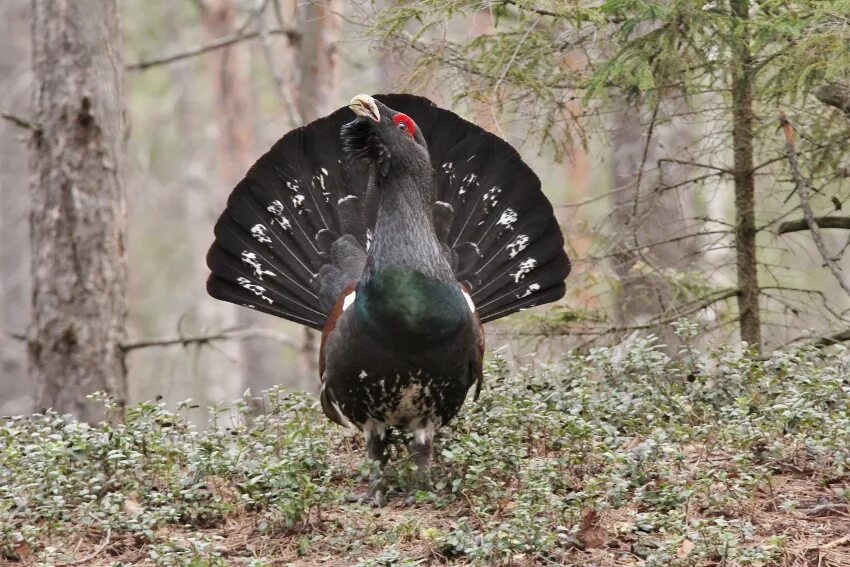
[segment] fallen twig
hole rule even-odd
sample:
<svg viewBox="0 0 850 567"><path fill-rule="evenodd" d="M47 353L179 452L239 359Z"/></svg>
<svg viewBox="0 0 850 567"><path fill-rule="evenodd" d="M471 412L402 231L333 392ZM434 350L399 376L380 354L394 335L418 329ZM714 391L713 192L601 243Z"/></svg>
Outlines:
<svg viewBox="0 0 850 567"><path fill-rule="evenodd" d="M829 550L844 544L850 542L850 533L837 539L823 545L817 545L811 546L807 549Z"/></svg>
<svg viewBox="0 0 850 567"><path fill-rule="evenodd" d="M111 528L108 527L105 539L91 554L79 559L67 562L55 564L59 567L67 567L84 564L94 559L109 545L111 537Z"/></svg>

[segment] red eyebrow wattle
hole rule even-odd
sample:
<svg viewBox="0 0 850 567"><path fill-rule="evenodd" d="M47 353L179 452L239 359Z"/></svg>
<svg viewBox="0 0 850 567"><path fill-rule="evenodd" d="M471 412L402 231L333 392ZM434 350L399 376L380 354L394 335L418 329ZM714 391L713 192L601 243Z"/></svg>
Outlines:
<svg viewBox="0 0 850 567"><path fill-rule="evenodd" d="M393 118L394 125L398 125L400 123L404 123L407 128L407 132L413 139L415 131L415 127L413 122L411 118L404 114L396 114Z"/></svg>

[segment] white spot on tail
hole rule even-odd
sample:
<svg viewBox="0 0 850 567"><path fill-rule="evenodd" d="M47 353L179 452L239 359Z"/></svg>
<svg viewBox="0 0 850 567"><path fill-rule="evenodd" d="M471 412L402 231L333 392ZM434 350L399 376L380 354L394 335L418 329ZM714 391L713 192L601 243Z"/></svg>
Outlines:
<svg viewBox="0 0 850 567"><path fill-rule="evenodd" d="M520 234L510 243L508 244L506 248L509 252L509 257L512 259L525 249L526 249L531 239L526 234Z"/></svg>
<svg viewBox="0 0 850 567"><path fill-rule="evenodd" d="M251 283L249 279L244 277L240 277L237 279L237 283L247 290L250 291L262 299L270 304L273 304L273 300L265 295L266 288L262 286L255 284Z"/></svg>
<svg viewBox="0 0 850 567"><path fill-rule="evenodd" d="M515 283L518 283L525 278L526 275L533 270L537 263L536 259L532 258L528 258L520 263L516 272L510 273L510 275L514 280Z"/></svg>
<svg viewBox="0 0 850 567"><path fill-rule="evenodd" d="M468 191L474 190L474 188L478 186L477 177L476 173L470 173L462 178L458 193L459 197L463 195Z"/></svg>
<svg viewBox="0 0 850 567"><path fill-rule="evenodd" d="M361 379L365 379L368 375L368 374L365 370L361 370L361 371L359 374L359 378Z"/></svg>
<svg viewBox="0 0 850 567"><path fill-rule="evenodd" d="M366 236L366 251L369 251L371 247L372 241L372 234L371 229L367 229Z"/></svg>
<svg viewBox="0 0 850 567"><path fill-rule="evenodd" d="M524 298L529 296L540 289L540 285L536 283L532 283L534 284L530 284L522 294L516 294L515 297L519 299Z"/></svg>
<svg viewBox="0 0 850 567"><path fill-rule="evenodd" d="M241 253L242 262L252 267L254 271L254 275L259 279L262 280L264 275L275 276L274 272L264 269L258 259L255 253L247 250L246 250Z"/></svg>
<svg viewBox="0 0 850 567"><path fill-rule="evenodd" d="M507 229L512 229L514 223L518 220L518 216L516 212L511 208L506 208L502 214L497 222L497 224L504 226Z"/></svg>
<svg viewBox="0 0 850 567"><path fill-rule="evenodd" d="M342 203L352 199L356 199L358 197L355 195L347 195L338 199L338 205Z"/></svg>
<svg viewBox="0 0 850 567"><path fill-rule="evenodd" d="M325 168L321 168L321 173L313 175L313 185L314 189L317 181L319 184L322 196L323 196L326 203L329 203L330 193L326 188L325 183L325 176L329 175Z"/></svg>
<svg viewBox="0 0 850 567"><path fill-rule="evenodd" d="M289 220L285 216L285 210L283 204L278 200L274 200L266 209L273 214L275 218L274 219L284 230L288 230L291 228L291 224Z"/></svg>
<svg viewBox="0 0 850 567"><path fill-rule="evenodd" d="M267 234L268 229L265 225L261 224L256 224L251 228L251 232L254 238L260 242L268 244L272 242L270 237Z"/></svg>

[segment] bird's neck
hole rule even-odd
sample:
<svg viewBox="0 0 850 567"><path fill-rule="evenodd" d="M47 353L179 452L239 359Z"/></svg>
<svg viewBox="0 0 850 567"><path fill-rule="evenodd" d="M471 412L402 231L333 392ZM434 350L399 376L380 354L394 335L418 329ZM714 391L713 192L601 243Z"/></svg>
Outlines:
<svg viewBox="0 0 850 567"><path fill-rule="evenodd" d="M397 175L377 180L380 199L375 227L364 277L358 285L356 305L357 318L365 331L383 343L399 349L416 349L451 341L470 323L467 306L435 232L431 207L433 200L432 176Z"/></svg>
<svg viewBox="0 0 850 567"><path fill-rule="evenodd" d="M443 252L435 231L431 207L433 203L433 174L417 175L403 172L376 179L380 196L375 228L372 237L369 265L373 274L391 268L412 270L441 281L454 281L451 268Z"/></svg>

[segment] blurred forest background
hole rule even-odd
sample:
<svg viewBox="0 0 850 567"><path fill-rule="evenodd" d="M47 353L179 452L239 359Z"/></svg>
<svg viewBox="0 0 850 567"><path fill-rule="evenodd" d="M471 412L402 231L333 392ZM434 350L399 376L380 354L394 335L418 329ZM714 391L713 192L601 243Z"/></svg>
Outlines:
<svg viewBox="0 0 850 567"><path fill-rule="evenodd" d="M702 345L746 341L756 355L808 340L825 346L850 339L850 212L850 154L850 4L846 1L705 1L551 2L422 0L401 3L282 0L85 1L79 2L4 0L0 5L0 303L0 415L21 414L53 404L41 370L29 370L28 351L43 358L59 346L42 339L53 324L32 312L44 308L35 286L44 284L43 262L31 262L32 242L40 242L38 219L48 218L37 149L49 134L44 90L51 68L38 62L69 32L51 30L51 10L73 23L75 9L112 36L96 38L117 62L118 99L120 165L115 223L126 226L126 256L107 260L126 267L127 329L114 336L127 372L125 397L132 401L162 396L171 401L192 397L203 407L280 384L310 391L317 390L316 337L294 325L211 299L205 292L205 254L227 195L253 162L286 132L344 105L354 94L407 91L427 96L510 141L538 173L562 223L574 269L562 304L515 317L488 330L488 346L514 357L533 352L552 357L573 348L623 344L651 332L675 354L678 347L669 325L684 316L699 324ZM86 308L80 322L103 315L97 308ZM124 327L120 300L114 320Z"/></svg>

